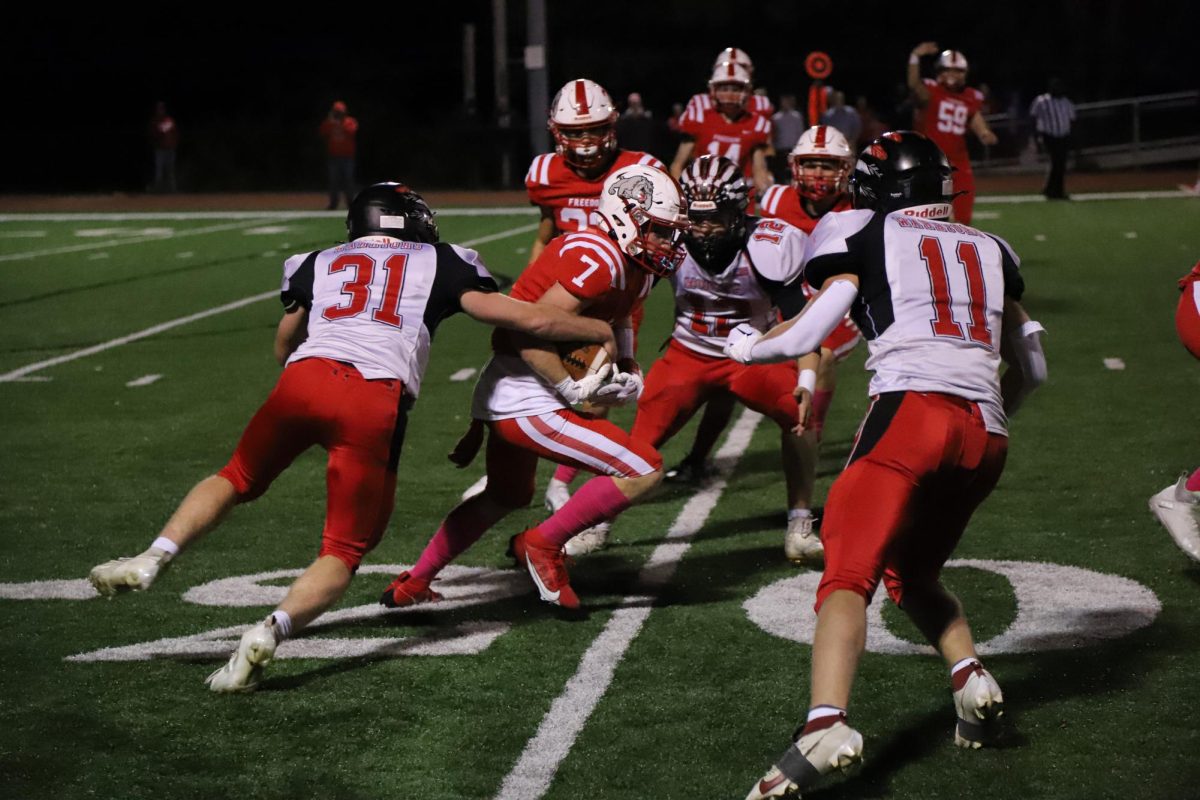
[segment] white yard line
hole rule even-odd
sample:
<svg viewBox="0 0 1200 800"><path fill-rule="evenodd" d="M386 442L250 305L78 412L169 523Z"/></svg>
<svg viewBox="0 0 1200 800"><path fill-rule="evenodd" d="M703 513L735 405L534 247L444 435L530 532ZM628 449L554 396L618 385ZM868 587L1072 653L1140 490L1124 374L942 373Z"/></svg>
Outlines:
<svg viewBox="0 0 1200 800"><path fill-rule="evenodd" d="M553 704L496 795L496 800L536 800L545 794L584 726L611 683L618 665L647 620L658 593L669 582L695 535L705 523L723 493L732 470L749 445L752 435L762 416L746 409L737 421L717 455L719 477L688 501L666 534L666 540L655 549L639 574L635 594L627 596L583 656L577 670Z"/></svg>
<svg viewBox="0 0 1200 800"><path fill-rule="evenodd" d="M271 290L199 312L152 326L143 330L86 348L43 361L34 363L0 375L0 383L20 381L28 375L46 368L89 356L151 336L197 320L240 308L265 299L278 296L278 290ZM536 224L521 226L509 230L462 242L461 246L469 247L479 244L532 231L538 226Z"/></svg>
<svg viewBox="0 0 1200 800"><path fill-rule="evenodd" d="M217 225L171 233L158 233L149 235L106 240L84 244L57 247L38 250L0 255L0 262L9 261L26 260L43 256L67 254L115 247L152 241L163 241L191 236L203 235L246 227L271 221L272 217L265 217L261 214L253 220Z"/></svg>

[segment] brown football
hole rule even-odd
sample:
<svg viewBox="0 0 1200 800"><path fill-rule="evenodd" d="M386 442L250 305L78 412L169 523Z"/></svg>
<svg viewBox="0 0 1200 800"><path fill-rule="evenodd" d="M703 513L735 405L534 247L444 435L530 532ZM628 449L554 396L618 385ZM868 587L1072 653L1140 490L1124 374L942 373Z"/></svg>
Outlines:
<svg viewBox="0 0 1200 800"><path fill-rule="evenodd" d="M608 353L601 344L572 342L561 344L558 349L560 357L567 372L573 380L578 380L590 374L595 374L609 362Z"/></svg>

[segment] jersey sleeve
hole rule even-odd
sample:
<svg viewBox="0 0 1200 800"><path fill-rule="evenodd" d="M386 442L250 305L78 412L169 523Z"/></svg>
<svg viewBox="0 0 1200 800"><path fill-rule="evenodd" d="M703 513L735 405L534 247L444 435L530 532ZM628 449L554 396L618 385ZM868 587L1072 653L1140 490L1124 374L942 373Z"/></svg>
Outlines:
<svg viewBox="0 0 1200 800"><path fill-rule="evenodd" d="M640 156L636 163L640 165L650 166L665 172L668 170L665 164L653 155L646 153L641 153Z"/></svg>
<svg viewBox="0 0 1200 800"><path fill-rule="evenodd" d="M807 234L780 219L761 219L754 222L746 245L746 251L757 274L766 280L781 284L791 283L804 272Z"/></svg>
<svg viewBox="0 0 1200 800"><path fill-rule="evenodd" d="M306 254L297 254L287 259L284 264L280 298L286 312L291 313L302 308L311 309L313 298L314 266L320 251L316 251Z"/></svg>
<svg viewBox="0 0 1200 800"><path fill-rule="evenodd" d="M572 295L583 300L592 300L601 297L612 289L621 264L614 260L614 256L600 244L591 242L582 237L568 239L559 253L553 268L554 279Z"/></svg>
<svg viewBox="0 0 1200 800"><path fill-rule="evenodd" d="M1002 268L1004 280L1004 295L1017 301L1021 300L1025 287L1023 277L1020 271L1020 259L1008 243L999 236L988 234L999 245L1002 259Z"/></svg>
<svg viewBox="0 0 1200 800"><path fill-rule="evenodd" d="M440 243L435 246L437 253L437 274L436 283L443 285L448 293L453 295L457 308L457 299L462 292L469 291L495 292L499 290L498 284L482 261L477 251L451 244Z"/></svg>
<svg viewBox="0 0 1200 800"><path fill-rule="evenodd" d="M525 177L525 185L528 197L531 204L544 207L547 203L546 192L549 186L549 173L551 158L551 154L542 154L533 159Z"/></svg>
<svg viewBox="0 0 1200 800"><path fill-rule="evenodd" d="M679 132L684 136L691 139L696 139L700 137L704 131L704 111L699 108L697 103L697 107L690 107L681 115L679 123Z"/></svg>
<svg viewBox="0 0 1200 800"><path fill-rule="evenodd" d="M843 212L832 212L821 218L808 241L806 251L805 278L814 289L820 289L826 280L833 275L848 273L859 275L861 270L861 259L851 246L850 238L863 229L874 215L873 211L863 209Z"/></svg>

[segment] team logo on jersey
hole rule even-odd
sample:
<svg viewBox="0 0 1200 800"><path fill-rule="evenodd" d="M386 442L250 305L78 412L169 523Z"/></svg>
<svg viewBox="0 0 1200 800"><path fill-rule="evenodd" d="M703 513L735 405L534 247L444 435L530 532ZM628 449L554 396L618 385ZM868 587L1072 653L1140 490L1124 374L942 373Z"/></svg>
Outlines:
<svg viewBox="0 0 1200 800"><path fill-rule="evenodd" d="M618 176L608 190L609 194L613 194L622 199L630 200L643 207L649 207L653 200L653 185L649 179L641 175L631 175L624 177Z"/></svg>

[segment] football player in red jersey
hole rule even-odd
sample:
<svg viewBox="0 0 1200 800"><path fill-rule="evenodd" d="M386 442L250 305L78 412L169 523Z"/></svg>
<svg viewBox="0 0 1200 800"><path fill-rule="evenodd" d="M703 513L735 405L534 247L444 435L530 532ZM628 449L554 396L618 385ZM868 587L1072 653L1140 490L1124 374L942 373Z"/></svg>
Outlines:
<svg viewBox="0 0 1200 800"><path fill-rule="evenodd" d="M542 218L530 252L529 263L534 263L551 239L560 234L596 226L595 210L599 203L600 191L605 179L615 171L634 164L645 164L665 171L665 166L655 157L644 152L620 150L615 127L618 113L607 91L594 81L582 78L568 81L557 93L552 103L548 123L556 145L555 152L534 157L525 178L525 183L530 202L541 209Z"/></svg>
<svg viewBox="0 0 1200 800"><path fill-rule="evenodd" d="M409 410L418 394L432 339L439 322L459 310L480 321L562 341L611 341L611 329L599 320L586 319L551 306L521 302L501 294L475 251L440 242L433 214L422 198L402 184L382 183L363 190L352 200L346 222L350 242L330 249L292 256L285 262L281 298L286 309L276 331L275 356L285 367L274 390L247 426L228 465L193 488L147 550L138 556L113 560L94 567L88 578L104 596L147 589L175 555L217 526L235 505L256 500L303 451L316 444L328 450L326 519L317 559L293 584L281 604L268 618L246 632L226 665L210 675L207 682L214 692L252 691L280 642L310 623L344 594L361 560L381 539L394 506L397 466Z"/></svg>
<svg viewBox="0 0 1200 800"><path fill-rule="evenodd" d="M732 62L744 67L752 80L755 71L753 61L745 51L735 47L729 47L722 50L715 59L712 66L715 71L721 63ZM747 108L751 114L772 118L776 110L767 96L754 93L749 99ZM685 111L711 111L713 107L713 100L710 92L696 93L689 99Z"/></svg>
<svg viewBox="0 0 1200 800"><path fill-rule="evenodd" d="M463 501L448 514L412 569L391 582L380 602L394 608L438 598L429 585L443 567L507 514L528 505L533 496L537 461L540 457L596 473L547 519L512 539L512 554L528 572L544 602L575 609L580 601L570 585L562 546L579 532L619 514L660 482L662 461L656 450L606 420L576 413L570 407L594 396L597 403L623 404L636 401L644 385L633 352L632 314L652 288L654 276L668 277L683 258L681 238L688 224L678 185L663 171L644 165L632 165L611 175L604 183L597 211L601 226L561 235L518 277L511 296L554 305L567 311L611 322L616 336L618 373L611 383L600 387L601 379L571 380L552 346L499 333L493 337L494 354L475 386L471 416L488 426L486 489Z"/></svg>
<svg viewBox="0 0 1200 800"><path fill-rule="evenodd" d="M677 179L685 166L696 156L706 154L723 156L736 163L760 193L772 184L772 179L766 159L771 139L771 123L769 118L750 113L746 107L753 91L749 70L735 62L722 62L714 68L709 84L712 109L691 108L680 119L680 131L683 137L670 168L671 175Z"/></svg>
<svg viewBox="0 0 1200 800"><path fill-rule="evenodd" d="M920 131L936 143L947 156L954 170L953 176L955 196L952 202L955 220L967 224L971 223L975 194L975 185L965 138L968 127L984 145L994 145L998 140L981 113L984 97L978 89L966 86L968 63L962 52L951 50L942 51L936 63L936 79L920 78L920 58L938 53L939 49L935 42L925 42L918 45L910 55L907 70L907 83L915 97L918 108L922 109Z"/></svg>
<svg viewBox="0 0 1200 800"><path fill-rule="evenodd" d="M1046 366L1035 324L1019 306L1024 287L1016 255L1002 239L950 221L951 167L936 145L916 131L884 133L859 155L851 182L854 210L825 216L811 236L804 270L821 294L801 314L764 335L745 326L731 332L725 352L741 363L766 363L811 352L850 310L869 340L872 400L846 467L830 491L823 528L826 564L816 596L817 622L812 648L811 707L793 743L751 790L746 800L799 795L822 775L862 760L863 737L848 724L846 708L867 632L867 607L879 583L947 662L956 717L954 736L957 745L973 749L992 742L1004 700L999 686L979 660L962 604L941 583L940 574L977 507L988 497L1003 471L1007 446L1007 417L1026 390L1045 380ZM1010 366L1000 380L1001 353Z"/></svg>

